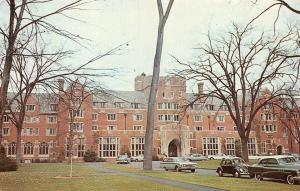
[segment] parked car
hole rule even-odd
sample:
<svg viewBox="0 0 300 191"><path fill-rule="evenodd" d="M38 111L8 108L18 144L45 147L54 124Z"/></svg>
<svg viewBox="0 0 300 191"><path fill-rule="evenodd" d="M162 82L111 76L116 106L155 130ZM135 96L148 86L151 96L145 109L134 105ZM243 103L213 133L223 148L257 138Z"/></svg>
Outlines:
<svg viewBox="0 0 300 191"><path fill-rule="evenodd" d="M208 156L206 156L202 154L192 154L186 157L189 161L197 161L208 160Z"/></svg>
<svg viewBox="0 0 300 191"><path fill-rule="evenodd" d="M248 172L249 170L250 177L255 177L256 180L263 180L263 178L269 178L283 180L287 182L289 184L294 184L295 182L300 180L300 165L295 163L290 156L276 155L278 156L271 156L263 158L258 161L258 163L248 167Z"/></svg>
<svg viewBox="0 0 300 191"><path fill-rule="evenodd" d="M228 157L228 156L222 153L214 155L209 155L207 156L209 160L214 160L218 159L218 160Z"/></svg>
<svg viewBox="0 0 300 191"><path fill-rule="evenodd" d="M116 160L117 164L129 164L130 162L130 157L129 159L128 155L119 155Z"/></svg>
<svg viewBox="0 0 300 191"><path fill-rule="evenodd" d="M231 174L235 177L238 178L242 176L240 175L249 175L248 171L248 167L249 165L245 163L245 162L242 158L236 157L232 157L228 158L225 158L221 160L220 165L217 169L216 171L220 177L224 175L222 174Z"/></svg>
<svg viewBox="0 0 300 191"><path fill-rule="evenodd" d="M144 161L144 155L143 154L139 154L141 155L133 156L129 159L131 159L131 162L139 162Z"/></svg>
<svg viewBox="0 0 300 191"><path fill-rule="evenodd" d="M166 171L171 170L175 170L179 172L183 170L189 170L193 173L194 173L196 168L197 168L196 163L193 163L189 161L185 158L179 157L165 157L161 163L160 161L160 168L162 168L166 170Z"/></svg>

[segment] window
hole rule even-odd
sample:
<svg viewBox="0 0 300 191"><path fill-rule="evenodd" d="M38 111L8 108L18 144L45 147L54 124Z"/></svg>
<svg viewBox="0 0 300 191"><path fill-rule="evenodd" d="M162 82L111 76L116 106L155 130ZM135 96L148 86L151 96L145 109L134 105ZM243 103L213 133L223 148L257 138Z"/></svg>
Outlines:
<svg viewBox="0 0 300 191"><path fill-rule="evenodd" d="M158 109L175 110L174 109L176 110L179 109L179 104L174 103L170 103L166 102L167 103L158 103Z"/></svg>
<svg viewBox="0 0 300 191"><path fill-rule="evenodd" d="M22 130L22 135L27 136L38 136L39 134L39 128L25 128L23 129Z"/></svg>
<svg viewBox="0 0 300 191"><path fill-rule="evenodd" d="M46 131L46 136L55 136L56 134L56 128L47 128Z"/></svg>
<svg viewBox="0 0 300 191"><path fill-rule="evenodd" d="M96 125L92 125L92 131L97 131L98 130L98 126Z"/></svg>
<svg viewBox="0 0 300 191"><path fill-rule="evenodd" d="M225 116L223 115L218 115L217 118L217 122L224 122L225 120Z"/></svg>
<svg viewBox="0 0 300 191"><path fill-rule="evenodd" d="M12 142L8 144L8 155L16 155L16 142Z"/></svg>
<svg viewBox="0 0 300 191"><path fill-rule="evenodd" d="M248 145L248 151L249 155L255 155L256 153L256 142L255 138L249 138Z"/></svg>
<svg viewBox="0 0 300 191"><path fill-rule="evenodd" d="M174 121L179 121L179 115L174 115Z"/></svg>
<svg viewBox="0 0 300 191"><path fill-rule="evenodd" d="M70 117L78 118L82 118L83 116L83 110L79 109L75 110L70 110Z"/></svg>
<svg viewBox="0 0 300 191"><path fill-rule="evenodd" d="M235 138L226 138L226 154L229 155L235 155Z"/></svg>
<svg viewBox="0 0 300 191"><path fill-rule="evenodd" d="M225 131L225 127L223 126L218 126L217 129L217 131Z"/></svg>
<svg viewBox="0 0 300 191"><path fill-rule="evenodd" d="M8 123L9 121L9 117L7 115L3 115L3 123Z"/></svg>
<svg viewBox="0 0 300 191"><path fill-rule="evenodd" d="M179 121L179 115L173 114L175 115L171 114L160 114L162 115L158 115L158 120L161 121Z"/></svg>
<svg viewBox="0 0 300 191"><path fill-rule="evenodd" d="M141 109L141 103L131 103L131 107L135 109Z"/></svg>
<svg viewBox="0 0 300 191"><path fill-rule="evenodd" d="M45 142L43 142L39 144L39 155L48 155L49 153L49 144Z"/></svg>
<svg viewBox="0 0 300 191"><path fill-rule="evenodd" d="M58 104L50 104L50 111L54 112L58 111Z"/></svg>
<svg viewBox="0 0 300 191"><path fill-rule="evenodd" d="M131 156L136 156L142 154L144 154L144 137L132 137L131 140Z"/></svg>
<svg viewBox="0 0 300 191"><path fill-rule="evenodd" d="M269 133L278 131L277 130L277 126L276 125L268 124L267 125L263 125L262 127L262 131L268 132Z"/></svg>
<svg viewBox="0 0 300 191"><path fill-rule="evenodd" d="M26 105L26 111L31 111L29 112L35 111L35 105L29 104L31 105Z"/></svg>
<svg viewBox="0 0 300 191"><path fill-rule="evenodd" d="M115 107L116 108L124 108L124 102L116 102L114 103Z"/></svg>
<svg viewBox="0 0 300 191"><path fill-rule="evenodd" d="M75 122L75 124L74 122L72 126L70 122L70 131L72 127L73 132L74 131L79 132L83 132L83 123Z"/></svg>
<svg viewBox="0 0 300 191"><path fill-rule="evenodd" d="M264 113L262 114L261 115L261 120L270 121L276 120L276 115L269 113Z"/></svg>
<svg viewBox="0 0 300 191"><path fill-rule="evenodd" d="M214 111L214 105L208 104L210 105L206 105L206 109L210 111Z"/></svg>
<svg viewBox="0 0 300 191"><path fill-rule="evenodd" d="M115 121L116 119L116 114L107 114L107 120L110 121Z"/></svg>
<svg viewBox="0 0 300 191"><path fill-rule="evenodd" d="M38 123L39 121L39 117L37 116L25 116L24 121L24 122L29 123Z"/></svg>
<svg viewBox="0 0 300 191"><path fill-rule="evenodd" d="M196 131L202 131L202 127L198 126L195 127Z"/></svg>
<svg viewBox="0 0 300 191"><path fill-rule="evenodd" d="M106 102L93 102L93 107L98 108L105 108L106 106Z"/></svg>
<svg viewBox="0 0 300 191"><path fill-rule="evenodd" d="M266 142L264 141L262 142L261 143L261 153L263 154L267 153L266 150L267 152L266 146Z"/></svg>
<svg viewBox="0 0 300 191"><path fill-rule="evenodd" d="M272 104L267 104L262 107L265 109L271 109L272 108Z"/></svg>
<svg viewBox="0 0 300 191"><path fill-rule="evenodd" d="M55 116L48 116L48 123L57 123L57 117Z"/></svg>
<svg viewBox="0 0 300 191"><path fill-rule="evenodd" d="M33 155L33 144L29 142L27 143L25 143L24 146L24 155Z"/></svg>
<svg viewBox="0 0 300 191"><path fill-rule="evenodd" d="M133 114L133 120L136 121L142 121L143 119L143 115L141 114Z"/></svg>
<svg viewBox="0 0 300 191"><path fill-rule="evenodd" d="M219 153L219 138L213 137L204 137L203 140L203 154L206 155L215 155Z"/></svg>
<svg viewBox="0 0 300 191"><path fill-rule="evenodd" d="M99 156L102 157L115 157L119 155L119 138L115 137L101 137L99 140Z"/></svg>
<svg viewBox="0 0 300 191"><path fill-rule="evenodd" d="M92 115L92 119L93 121L97 121L98 117L98 114L97 113L93 113Z"/></svg>
<svg viewBox="0 0 300 191"><path fill-rule="evenodd" d="M195 115L194 117L194 121L197 122L201 122L202 120L201 115Z"/></svg>
<svg viewBox="0 0 300 191"><path fill-rule="evenodd" d="M108 127L107 125L107 130L112 131L113 130L117 130L117 126L113 125L109 125Z"/></svg>
<svg viewBox="0 0 300 191"><path fill-rule="evenodd" d="M143 126L141 125L134 125L133 128L133 130L140 131L138 130L143 130Z"/></svg>
<svg viewBox="0 0 300 191"><path fill-rule="evenodd" d="M78 144L77 155L79 157L83 157L84 156L85 148L84 143L84 139L83 138L79 138L78 140Z"/></svg>
<svg viewBox="0 0 300 191"><path fill-rule="evenodd" d="M5 136L9 136L10 134L10 128L6 127L3 127L2 130L2 135Z"/></svg>

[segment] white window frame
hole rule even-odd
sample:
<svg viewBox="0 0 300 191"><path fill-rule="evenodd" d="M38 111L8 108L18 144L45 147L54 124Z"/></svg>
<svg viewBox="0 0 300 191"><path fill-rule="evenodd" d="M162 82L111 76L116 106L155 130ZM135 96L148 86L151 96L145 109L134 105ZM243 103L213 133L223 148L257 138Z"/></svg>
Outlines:
<svg viewBox="0 0 300 191"><path fill-rule="evenodd" d="M136 131L142 131L143 130L143 126L141 125L133 125L133 130Z"/></svg>
<svg viewBox="0 0 300 191"><path fill-rule="evenodd" d="M119 137L100 137L99 140L98 149L99 157L108 158L114 158L118 156L119 155L120 141Z"/></svg>
<svg viewBox="0 0 300 191"><path fill-rule="evenodd" d="M143 137L131 137L131 156L137 156L141 154L144 154L144 150L145 138Z"/></svg>
<svg viewBox="0 0 300 191"><path fill-rule="evenodd" d="M46 136L56 136L57 134L57 128L53 127L47 127L46 130Z"/></svg>
<svg viewBox="0 0 300 191"><path fill-rule="evenodd" d="M220 149L221 149L220 145L220 141L218 137L203 137L202 142L203 140L202 144L203 148L203 154L206 155L215 155L220 153Z"/></svg>
<svg viewBox="0 0 300 191"><path fill-rule="evenodd" d="M51 116L47 116L47 122L49 123L53 123L51 124L56 123L57 123L57 116L53 116L49 115ZM55 119L54 121L51 121L50 118Z"/></svg>
<svg viewBox="0 0 300 191"><path fill-rule="evenodd" d="M225 115L217 115L216 118L217 118L217 122L225 122Z"/></svg>
<svg viewBox="0 0 300 191"><path fill-rule="evenodd" d="M226 153L227 155L231 155L234 156L235 154L235 138L233 137L227 137L226 140Z"/></svg>
<svg viewBox="0 0 300 191"><path fill-rule="evenodd" d="M143 114L133 114L133 121L142 121L143 119Z"/></svg>
<svg viewBox="0 0 300 191"><path fill-rule="evenodd" d="M107 121L116 121L117 119L117 114L113 113L108 113L107 116ZM114 117L113 118L113 116L114 116Z"/></svg>
<svg viewBox="0 0 300 191"><path fill-rule="evenodd" d="M194 116L194 121L197 122L202 122L202 116L198 114Z"/></svg>
<svg viewBox="0 0 300 191"><path fill-rule="evenodd" d="M26 104L25 108L26 106L26 111L29 112L34 112L35 110L35 105L33 104Z"/></svg>

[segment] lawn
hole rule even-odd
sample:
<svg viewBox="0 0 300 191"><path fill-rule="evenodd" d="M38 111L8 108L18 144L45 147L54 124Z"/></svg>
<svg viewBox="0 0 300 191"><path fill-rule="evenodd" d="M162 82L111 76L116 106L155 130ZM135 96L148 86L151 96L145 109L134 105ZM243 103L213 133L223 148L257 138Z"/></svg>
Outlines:
<svg viewBox="0 0 300 191"><path fill-rule="evenodd" d="M84 167L85 163L78 163L74 165L74 175L81 177L79 178L69 179L57 178L53 178L59 176L67 176L69 168L67 164L54 164L30 164L22 165L17 172L0 172L0 191L72 191L111 191L153 191L184 191L184 190L164 185L154 183L142 180L138 180L133 178L102 172L98 170Z"/></svg>
<svg viewBox="0 0 300 191"><path fill-rule="evenodd" d="M166 179L175 180L190 183L222 189L234 191L300 191L300 185L287 185L286 183L273 181L255 181L254 179L244 178L234 178L231 176L226 177L210 176L201 175L194 173L177 172L173 172L157 171L159 170L147 172L140 169L135 168L125 165L118 165L110 163L106 163L106 167L112 168L125 171L132 172L143 175L163 178Z"/></svg>
<svg viewBox="0 0 300 191"><path fill-rule="evenodd" d="M206 161L201 161L197 162L197 166L200 168L208 169L212 169L216 170L217 168L220 164L220 161L222 160L204 160ZM248 164L253 164L257 162L257 160L249 160Z"/></svg>

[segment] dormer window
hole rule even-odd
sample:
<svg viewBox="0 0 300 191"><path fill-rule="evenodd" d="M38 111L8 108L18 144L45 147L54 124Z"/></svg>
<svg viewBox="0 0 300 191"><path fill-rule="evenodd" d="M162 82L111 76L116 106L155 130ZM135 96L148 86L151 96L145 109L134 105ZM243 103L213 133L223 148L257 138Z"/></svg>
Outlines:
<svg viewBox="0 0 300 191"><path fill-rule="evenodd" d="M132 108L135 109L141 109L141 103L131 103Z"/></svg>
<svg viewBox="0 0 300 191"><path fill-rule="evenodd" d="M50 104L50 111L54 112L58 111L58 104Z"/></svg>

